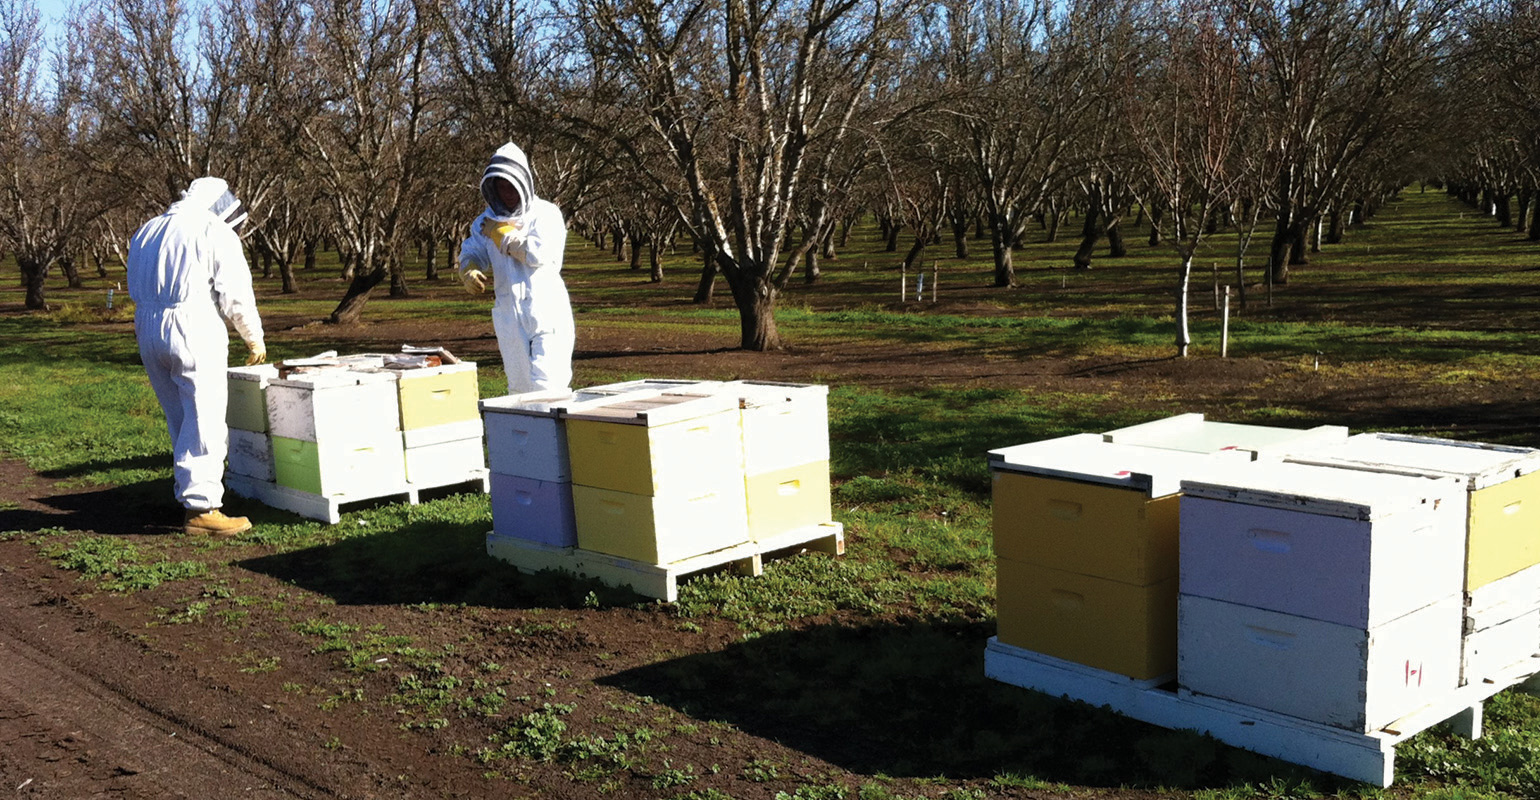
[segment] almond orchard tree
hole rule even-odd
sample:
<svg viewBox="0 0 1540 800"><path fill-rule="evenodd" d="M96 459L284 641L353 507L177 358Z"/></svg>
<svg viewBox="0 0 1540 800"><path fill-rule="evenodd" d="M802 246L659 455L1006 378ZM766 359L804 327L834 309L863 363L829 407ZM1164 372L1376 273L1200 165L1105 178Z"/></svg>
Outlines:
<svg viewBox="0 0 1540 800"><path fill-rule="evenodd" d="M791 244L798 211L818 202L817 193L828 184L840 150L850 145L853 118L872 93L876 76L888 63L890 45L903 36L911 5L877 0L671 0L640 4L627 0L579 0L570 17L574 41L581 42L594 86L613 90L603 103L595 101L588 108L614 112L589 121L589 135L607 138L631 156L626 167L661 192L680 183L687 189L685 222L721 270L739 311L741 348L760 351L782 347L774 316L776 296L815 239ZM633 137L642 137L663 150L665 170L655 172L648 148ZM616 116L631 116L643 125L624 125Z"/></svg>
<svg viewBox="0 0 1540 800"><path fill-rule="evenodd" d="M84 53L78 36L61 36L48 80L42 80L43 36L38 8L26 0L0 0L0 172L5 184L0 196L0 249L10 250L19 264L25 289L25 308L33 310L46 310L44 283L52 266L83 250L97 237L96 220L114 206L113 199L121 190L105 180L91 154L99 129L96 118L81 100L80 91L84 78Z"/></svg>
<svg viewBox="0 0 1540 800"><path fill-rule="evenodd" d="M1175 0L1155 13L1162 20L1159 52L1140 82L1140 91L1128 94L1125 109L1131 137L1140 150L1149 183L1144 202L1165 208L1161 221L1165 242L1176 249L1179 261L1176 284L1176 346L1179 357L1187 357L1191 339L1189 327L1189 289L1193 258L1217 216L1226 211L1247 179L1246 147L1251 146L1248 99L1254 96L1251 76L1232 39L1228 21L1207 0Z"/></svg>

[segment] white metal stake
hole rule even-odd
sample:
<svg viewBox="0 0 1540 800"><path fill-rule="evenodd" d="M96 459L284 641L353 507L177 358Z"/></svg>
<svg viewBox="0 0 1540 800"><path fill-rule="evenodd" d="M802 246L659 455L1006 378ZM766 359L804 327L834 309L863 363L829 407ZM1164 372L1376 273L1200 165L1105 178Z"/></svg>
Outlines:
<svg viewBox="0 0 1540 800"><path fill-rule="evenodd" d="M906 302L907 296L907 279L906 268L901 264L901 303Z"/></svg>
<svg viewBox="0 0 1540 800"><path fill-rule="evenodd" d="M1227 358L1228 342L1228 326L1230 307L1230 288L1228 285L1224 287L1224 298L1222 316L1222 330L1221 353L1221 358Z"/></svg>
<svg viewBox="0 0 1540 800"><path fill-rule="evenodd" d="M938 262L933 262L932 298L933 303L937 302L938 298L939 278L939 266Z"/></svg>

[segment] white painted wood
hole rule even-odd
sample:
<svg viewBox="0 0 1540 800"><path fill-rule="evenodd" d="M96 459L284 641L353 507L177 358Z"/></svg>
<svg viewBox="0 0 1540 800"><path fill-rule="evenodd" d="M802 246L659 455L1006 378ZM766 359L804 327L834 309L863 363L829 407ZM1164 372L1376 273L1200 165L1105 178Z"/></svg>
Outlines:
<svg viewBox="0 0 1540 800"><path fill-rule="evenodd" d="M272 442L267 434L233 428L229 430L228 467L230 472L260 481L274 481L274 471Z"/></svg>
<svg viewBox="0 0 1540 800"><path fill-rule="evenodd" d="M1479 631L1518 617L1540 608L1540 564L1478 587L1466 594L1465 627L1467 631Z"/></svg>
<svg viewBox="0 0 1540 800"><path fill-rule="evenodd" d="M488 492L488 473L484 469L457 475L442 475L437 482L429 484L408 484L393 491L365 496L322 496L295 490L266 481L261 481L227 472L224 481L227 489L234 494L260 502L271 507L289 511L309 519L335 524L340 521L340 506L352 503L383 499L398 496L410 504L418 504L420 491L463 485L476 485L482 493Z"/></svg>
<svg viewBox="0 0 1540 800"><path fill-rule="evenodd" d="M1478 739L1482 736L1483 706L1479 704L1468 707L1446 721L1453 732L1467 739L1472 740Z"/></svg>
<svg viewBox="0 0 1540 800"><path fill-rule="evenodd" d="M1178 682L1194 693L1220 698L1323 724L1363 732L1379 729L1400 717L1442 699L1458 687L1461 599L1456 593L1439 602L1369 630L1188 595L1179 596Z"/></svg>
<svg viewBox="0 0 1540 800"><path fill-rule="evenodd" d="M1509 667L1540 655L1540 610L1532 610L1515 618L1465 633L1462 643L1461 668L1461 684L1479 681L1493 675L1505 673Z"/></svg>
<svg viewBox="0 0 1540 800"><path fill-rule="evenodd" d="M1223 477L1188 478L1182 481L1183 495L1355 519L1369 519L1426 507L1441 510L1445 504L1461 504L1465 494L1461 483L1451 478L1430 478L1292 463L1256 462L1231 470Z"/></svg>
<svg viewBox="0 0 1540 800"><path fill-rule="evenodd" d="M1393 729L1359 733L1310 722L1224 700L1160 688L1140 688L1091 668L1045 662L1040 655L990 639L985 652L985 676L1005 683L1113 709L1117 713L1166 728L1190 730L1209 735L1226 744L1381 787L1393 784L1395 746L1416 734L1468 711L1509 686L1533 685L1540 692L1540 657L1515 667L1492 682L1470 684L1394 722Z"/></svg>
<svg viewBox="0 0 1540 800"><path fill-rule="evenodd" d="M397 389L390 374L334 369L271 380L267 390L268 415L271 435L314 442L333 441L344 442L368 439L383 432L400 430Z"/></svg>
<svg viewBox="0 0 1540 800"><path fill-rule="evenodd" d="M827 405L828 387L823 385L779 383L755 381L732 381L723 385L721 391L736 395L740 402L745 474L753 476L829 460L829 421Z"/></svg>
<svg viewBox="0 0 1540 800"><path fill-rule="evenodd" d="M1250 454L1240 451L1222 451L1218 453L1196 453L1105 442L1101 435L1086 433L991 450L989 456L991 469L1098 483L1140 490L1154 498L1177 493L1184 479L1205 478L1219 479L1237 467L1250 462Z"/></svg>
<svg viewBox="0 0 1540 800"><path fill-rule="evenodd" d="M482 470L486 468L482 439L478 436L473 438L446 441L404 448L405 478L409 483L430 485L439 481L442 475L463 475L473 470Z"/></svg>
<svg viewBox="0 0 1540 800"><path fill-rule="evenodd" d="M573 501L579 546L589 550L610 553L641 561L653 560L657 564L669 564L738 545L749 541L745 486L741 478L735 481L721 481L685 494L639 495L573 483Z"/></svg>
<svg viewBox="0 0 1540 800"><path fill-rule="evenodd" d="M658 379L654 378L628 381L581 388L577 391L584 394L609 396L637 392L683 392L695 394L709 394L724 385L721 381L682 379Z"/></svg>
<svg viewBox="0 0 1540 800"><path fill-rule="evenodd" d="M1187 494L1181 498L1180 549L1181 592L1364 629L1380 625L1461 591L1464 571L1464 520L1456 504L1407 504L1388 513L1364 513L1363 519L1316 512L1319 508L1301 486L1300 504L1291 509L1219 500ZM1405 492L1394 499L1413 500L1429 480L1395 476ZM1353 475L1350 471L1317 468L1323 471ZM1285 491L1298 485L1283 483Z"/></svg>
<svg viewBox="0 0 1540 800"><path fill-rule="evenodd" d="M611 586L628 586L639 594L669 602L677 601L677 581L683 577L696 572L746 561L751 574L759 575L759 564L765 555L811 550L841 555L845 552L842 524L830 522L756 543L746 543L664 565L653 565L571 547L560 547L489 533L486 540L487 553L526 572L557 570L596 580Z"/></svg>
<svg viewBox="0 0 1540 800"><path fill-rule="evenodd" d="M572 410L612 402L615 396L606 394L590 394L579 392L532 392L480 400L485 427L489 464L492 471L507 475L557 483L571 481L571 473L563 417ZM635 397L651 396L657 392L636 392Z"/></svg>
<svg viewBox="0 0 1540 800"><path fill-rule="evenodd" d="M1353 436L1340 443L1289 455L1288 460L1297 462L1349 466L1366 469L1456 478L1464 482L1469 490L1474 491L1540 470L1540 449L1384 433L1366 433Z"/></svg>
<svg viewBox="0 0 1540 800"><path fill-rule="evenodd" d="M1308 452L1318 447L1347 440L1348 428L1341 426L1320 426L1310 429L1299 429L1208 421L1202 414L1189 413L1105 432L1103 438L1105 442L1205 453L1233 450L1245 451L1254 457L1280 455L1286 452Z"/></svg>
<svg viewBox="0 0 1540 800"><path fill-rule="evenodd" d="M479 418L453 423L403 430L402 434L404 446L408 449L469 439L482 440L484 432L483 422Z"/></svg>
<svg viewBox="0 0 1540 800"><path fill-rule="evenodd" d="M730 395L672 392L653 395L619 394L612 398L611 402L597 401L568 409L565 416L570 419L582 419L595 421L658 427L695 419L727 411L737 411L738 400Z"/></svg>

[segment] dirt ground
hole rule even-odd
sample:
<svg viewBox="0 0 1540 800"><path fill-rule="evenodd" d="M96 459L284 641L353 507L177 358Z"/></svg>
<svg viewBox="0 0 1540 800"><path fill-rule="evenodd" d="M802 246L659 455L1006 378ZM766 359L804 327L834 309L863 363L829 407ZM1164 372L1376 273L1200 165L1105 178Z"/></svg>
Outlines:
<svg viewBox="0 0 1540 800"><path fill-rule="evenodd" d="M408 732L361 709L320 710L315 697L297 696L283 684L327 685L336 662L268 614L238 634L282 659L280 676L248 668L235 637L210 636L206 626L157 624L159 607L176 607L177 591L163 588L126 596L100 592L41 558L32 543L0 540L0 789L20 798L419 797L599 797L599 789L564 777L557 766L535 768L519 780L489 781L473 758L453 754L433 731ZM1460 437L1540 445L1534 434L1536 381L1524 375L1500 384L1448 386L1364 375L1346 367L1257 358L1161 360L1013 358L951 346L922 349L854 342L764 354L738 352L720 337L677 332L642 343L590 333L579 334L577 371L602 368L673 377L734 377L788 381L839 380L898 391L947 384L1106 394L1126 406L1234 417L1236 409L1284 406L1302 410L1309 419L1360 428L1430 425ZM500 662L535 686L589 684L592 695L626 703L631 696L605 679L655 662L660 652L684 656L713 653L742 638L734 627L702 619L703 634L681 634L675 619L658 610L573 608L543 611L576 624L498 653ZM105 503L103 488L65 488L15 462L0 462L0 530L32 530L49 527L134 536L163 535L174 521L164 506ZM799 775L834 773L871 760L858 743L834 741L794 750L772 735L700 731L675 744L678 764L744 763L760 758L794 766ZM271 342L329 337L340 351L362 351L433 340L472 360L496 361L490 326L427 330L419 324L379 324L318 332L296 320L270 320ZM529 609L482 615L475 610L424 610L397 603L359 603L349 613L392 629L412 627L428 642L534 615ZM294 587L269 574L252 573L242 592L298 604L291 617L304 618L306 601ZM740 798L793 790L796 784L773 781L751 785L727 774L701 777L689 790L718 786ZM614 796L675 796L640 785L611 787ZM1090 794L1124 800L1154 795L1108 787ZM1015 790L1015 797L1047 797L1052 792ZM390 690L370 685L371 697Z"/></svg>

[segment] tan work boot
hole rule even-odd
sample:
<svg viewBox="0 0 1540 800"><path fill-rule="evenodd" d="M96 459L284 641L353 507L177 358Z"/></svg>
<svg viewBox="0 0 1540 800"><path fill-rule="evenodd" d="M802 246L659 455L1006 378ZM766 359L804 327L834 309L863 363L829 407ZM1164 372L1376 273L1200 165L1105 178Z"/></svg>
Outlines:
<svg viewBox="0 0 1540 800"><path fill-rule="evenodd" d="M217 537L230 537L246 531L252 527L247 517L227 517L219 508L202 511L188 509L185 514L184 533L191 535L205 535Z"/></svg>

